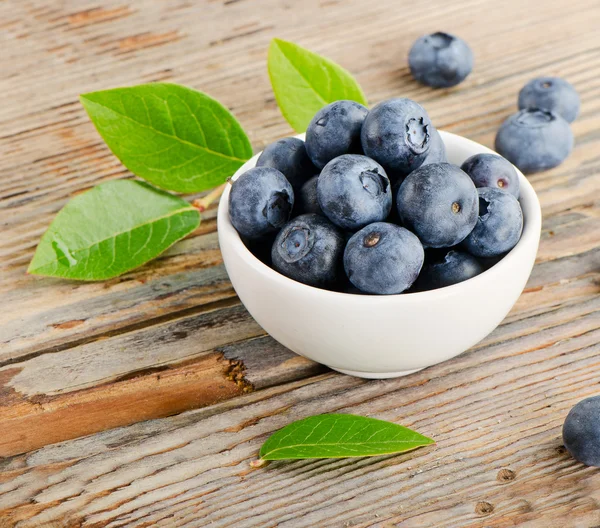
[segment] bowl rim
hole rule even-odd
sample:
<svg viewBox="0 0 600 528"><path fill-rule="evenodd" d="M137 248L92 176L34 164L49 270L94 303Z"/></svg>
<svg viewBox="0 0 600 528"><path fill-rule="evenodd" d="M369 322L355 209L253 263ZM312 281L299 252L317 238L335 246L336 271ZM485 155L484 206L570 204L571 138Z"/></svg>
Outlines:
<svg viewBox="0 0 600 528"><path fill-rule="evenodd" d="M523 211L524 225L520 240L514 248L505 255L503 259L480 274L463 282L437 289L419 292L411 292L389 295L365 294L354 294L323 289L308 285L294 280L276 271L258 259L245 245L230 221L229 214L229 198L231 183L227 185L220 199L217 216L217 226L220 245L225 241L229 244L231 249L259 274L285 288L315 296L315 299L342 300L346 302L370 303L377 302L390 303L395 302L410 303L450 296L467 287L476 287L482 282L499 278L505 268L512 266L532 244L538 245L540 236L542 215L539 200L535 191L527 179L518 168L514 167L519 178L520 190L519 201L524 209L523 200L527 204L528 214ZM449 142L460 142L468 150L476 149L478 153L489 153L499 155L494 151L474 141L452 133L439 130L445 145ZM254 166L261 152L259 152L243 164L229 180L234 181L241 174ZM304 139L304 133L293 137Z"/></svg>

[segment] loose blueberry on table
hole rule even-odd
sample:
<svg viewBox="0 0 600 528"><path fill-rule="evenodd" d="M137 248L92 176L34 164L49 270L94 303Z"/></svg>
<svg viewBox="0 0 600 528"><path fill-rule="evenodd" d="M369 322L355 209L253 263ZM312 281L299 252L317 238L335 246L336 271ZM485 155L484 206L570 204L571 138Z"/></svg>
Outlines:
<svg viewBox="0 0 600 528"><path fill-rule="evenodd" d="M569 123L573 122L577 118L580 108L580 99L578 94L574 87L566 80L556 77L539 77L528 82L521 90L518 97L518 103L519 109L536 108L553 112L559 115Z"/></svg>
<svg viewBox="0 0 600 528"><path fill-rule="evenodd" d="M311 286L351 294L402 294L447 287L473 278L493 265L516 245L521 235L523 218L519 202L519 181L514 166L498 155L482 154L471 157L460 167L447 163L445 148L440 135L421 106L409 99L393 99L379 104L369 111L356 103L345 101L330 104L319 111L309 126L306 144L298 138L286 138L268 146L259 158L260 166L245 172L233 184L229 199L230 218L249 249L265 263L289 278Z"/></svg>
<svg viewBox="0 0 600 528"><path fill-rule="evenodd" d="M564 422L562 435L564 444L569 453L577 460L588 466L600 467L600 396L586 398L575 405L568 414Z"/></svg>
<svg viewBox="0 0 600 528"><path fill-rule="evenodd" d="M471 73L473 66L473 54L468 44L458 37L444 32L437 32L419 38L413 45L409 53L409 64L412 75L418 81L426 85L436 88L446 88L454 86L460 83Z"/></svg>
<svg viewBox="0 0 600 528"><path fill-rule="evenodd" d="M498 131L495 141L495 147L497 152L519 168L523 173L534 173L555 167L562 163L569 155L573 147L574 139L569 124L562 117L550 111L528 108L514 114L505 120Z"/></svg>

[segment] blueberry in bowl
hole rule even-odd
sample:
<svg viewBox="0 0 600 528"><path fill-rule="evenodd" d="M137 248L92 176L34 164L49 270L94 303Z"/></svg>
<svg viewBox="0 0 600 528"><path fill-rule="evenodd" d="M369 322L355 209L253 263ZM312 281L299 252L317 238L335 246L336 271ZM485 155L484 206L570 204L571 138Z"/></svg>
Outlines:
<svg viewBox="0 0 600 528"><path fill-rule="evenodd" d="M456 166L448 163L423 165L410 174L400 186L396 200L397 209L403 225L409 227L427 247L437 248L454 246L466 238L476 225L478 210L478 197L476 188L469 176Z"/></svg>
<svg viewBox="0 0 600 528"><path fill-rule="evenodd" d="M340 261L345 245L345 239L341 230L321 215L313 214L303 214L289 221L279 232L273 243L271 255L274 269L287 276L297 281L308 285L325 287L335 285L340 279Z"/></svg>
<svg viewBox="0 0 600 528"><path fill-rule="evenodd" d="M340 100L327 105L317 112L309 124L306 133L306 150L313 163L318 169L322 169L329 161L344 154L353 153L362 154L361 141L361 131L364 120L368 112L367 108L357 102L345 100Z"/></svg>
<svg viewBox="0 0 600 528"><path fill-rule="evenodd" d="M461 169L470 176L476 187L493 187L510 193L517 198L519 197L519 179L516 171L513 165L504 158L495 154L482 153L470 157L461 165Z"/></svg>
<svg viewBox="0 0 600 528"><path fill-rule="evenodd" d="M389 214L392 204L392 194L390 182L384 169L375 161L365 156L353 154L345 154L330 161L323 169L318 178L317 187L317 195L319 206L327 218L340 227L347 230L357 230L373 222L383 221Z"/></svg>
<svg viewBox="0 0 600 528"><path fill-rule="evenodd" d="M439 133L436 128L432 126L430 132L431 139L430 146L428 153L423 162L422 165L426 165L434 163L447 163L448 161L446 154L445 146L443 141Z"/></svg>
<svg viewBox="0 0 600 528"><path fill-rule="evenodd" d="M405 176L423 164L430 150L433 126L427 113L423 107L410 99L399 98L382 102L374 106L369 112L363 123L361 131L361 140L364 154L381 164L387 172L391 180Z"/></svg>
<svg viewBox="0 0 600 528"><path fill-rule="evenodd" d="M478 189L479 201L479 215L475 226L461 245L471 254L477 257L489 258L501 256L511 250L519 241L523 226L523 217L521 207L518 200L512 195L496 188L484 187Z"/></svg>
<svg viewBox="0 0 600 528"><path fill-rule="evenodd" d="M419 278L411 285L419 260L419 236L392 236L394 258L384 258L378 263L378 252L388 247L381 225L391 224L390 215L382 221L372 222L358 229L340 228L343 250L339 252L339 239L329 243L329 254L343 266L333 267L326 286L313 286L287 276L261 261L250 252L231 221L229 196L237 180L255 164L256 156L240 168L223 194L218 210L218 236L225 267L239 298L257 322L275 339L296 353L347 374L368 378L389 378L408 374L446 360L467 350L491 332L507 314L523 290L534 263L541 227L541 211L536 194L527 179L517 170L520 187L518 203L523 215L522 234L515 246L498 261L498 257L480 258L466 250L462 241L456 246L424 250L442 254L438 262L448 256L447 268L436 271L439 280L434 289L419 288ZM476 224L479 218L479 192L470 177L460 171L459 166L473 155L493 152L465 138L439 131L445 147L448 162L468 181L469 194L476 193ZM297 216L284 223L275 234L286 241L287 259L292 261L299 255L299 262L310 243L310 234L301 231L284 235L285 225L303 218ZM343 267L346 250L349 255L368 254L355 259L359 266L349 267L352 283ZM411 232L411 225L394 225L386 230L395 233ZM433 261L426 258L418 276L424 278ZM320 215L321 222L336 226L326 216ZM411 254L414 260L401 261L401 256ZM516 201L509 192L496 190ZM449 236L445 244L455 243ZM310 232L312 224L305 222Z"/></svg>
<svg viewBox="0 0 600 528"><path fill-rule="evenodd" d="M425 263L417 281L415 285L415 291L425 291L438 289L454 285L477 276L484 271L484 267L478 259L469 253L452 248L452 249L431 255L427 255Z"/></svg>
<svg viewBox="0 0 600 528"><path fill-rule="evenodd" d="M318 202L317 191L318 175L306 181L295 195L295 204L298 214L303 214L312 213L324 215Z"/></svg>
<svg viewBox="0 0 600 528"><path fill-rule="evenodd" d="M268 167L256 167L246 172L233 182L231 191L228 196L231 221L240 234L250 239L260 238L277 231L288 221L294 204L294 193L291 185L282 173L276 169Z"/></svg>
<svg viewBox="0 0 600 528"><path fill-rule="evenodd" d="M307 153L305 142L299 138L295 137L286 137L267 145L258 158L256 165L258 167L270 167L278 170L288 179L294 190L298 190L305 182L318 173L318 169L314 166Z"/></svg>
<svg viewBox="0 0 600 528"><path fill-rule="evenodd" d="M354 234L347 243L344 253L344 267L348 278L352 284L362 292L380 294L398 294L408 289L416 280L422 267L424 258L424 252L421 242L413 233L406 229L390 223L382 222L374 222Z"/></svg>

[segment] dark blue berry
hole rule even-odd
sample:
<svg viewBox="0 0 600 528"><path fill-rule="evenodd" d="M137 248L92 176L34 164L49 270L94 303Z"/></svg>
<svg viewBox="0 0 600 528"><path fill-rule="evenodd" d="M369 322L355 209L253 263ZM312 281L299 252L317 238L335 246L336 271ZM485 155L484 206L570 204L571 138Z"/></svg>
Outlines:
<svg viewBox="0 0 600 528"><path fill-rule="evenodd" d="M564 445L573 458L586 465L600 467L600 396L595 396L584 399L575 405L568 414L565 420L562 433Z"/></svg>
<svg viewBox="0 0 600 528"><path fill-rule="evenodd" d="M462 282L475 276L483 272L484 269L475 257L467 253L452 249L441 257L427 258L424 266L419 276L416 286L419 291L431 290L448 286Z"/></svg>
<svg viewBox="0 0 600 528"><path fill-rule="evenodd" d="M375 294L395 294L403 292L415 282L423 265L424 251L419 239L407 229L386 222L377 222L369 225L354 234L347 244L344 254L344 267L347 276L353 285L363 292Z"/></svg>
<svg viewBox="0 0 600 528"><path fill-rule="evenodd" d="M537 109L525 109L507 118L501 126L496 136L495 145L496 151L507 159L525 173L532 173L549 169L557 166L567 158L573 147L574 139L569 124L561 117L551 112Z"/></svg>
<svg viewBox="0 0 600 528"><path fill-rule="evenodd" d="M248 250L258 259L266 265L271 266L271 250L276 234L275 232L260 238L250 239L242 236L242 239Z"/></svg>
<svg viewBox="0 0 600 528"><path fill-rule="evenodd" d="M257 167L271 167L276 169L283 173L295 190L298 190L304 183L318 172L317 168L313 165L307 153L304 141L298 138L288 137L274 142L267 146L260 155L256 164Z"/></svg>
<svg viewBox="0 0 600 528"><path fill-rule="evenodd" d="M344 154L356 153L361 154L362 152L360 135L363 122L368 112L367 108L357 102L346 100L339 100L324 107L317 112L308 126L306 133L306 148L308 155L316 167L321 169L331 160Z"/></svg>
<svg viewBox="0 0 600 528"><path fill-rule="evenodd" d="M580 107L580 98L575 88L570 83L563 79L558 77L539 77L528 82L520 91L518 102L519 109L536 108L553 112L559 115L569 123L573 122L578 115Z"/></svg>
<svg viewBox="0 0 600 528"><path fill-rule="evenodd" d="M461 169L469 175L473 181L476 187L494 187L512 194L518 199L520 187L517 173L513 165L504 158L494 154L482 153L471 156L462 164Z"/></svg>
<svg viewBox="0 0 600 528"><path fill-rule="evenodd" d="M403 224L415 233L424 245L434 248L454 246L463 240L471 231L477 222L478 204L477 190L468 175L458 167L447 163L424 165L411 173L400 186L397 197L398 212Z"/></svg>
<svg viewBox="0 0 600 528"><path fill-rule="evenodd" d="M472 231L463 243L464 248L474 256L487 258L501 255L509 251L516 245L520 238L523 226L523 216L519 202L513 195L495 188L477 188L479 196L479 216L476 224Z"/></svg>
<svg viewBox="0 0 600 528"><path fill-rule="evenodd" d="M318 203L317 192L318 176L314 176L304 184L296 194L296 205L298 214L306 214L311 213L324 215Z"/></svg>
<svg viewBox="0 0 600 528"><path fill-rule="evenodd" d="M236 230L245 237L253 239L278 231L289 219L294 203L294 193L291 185L282 173L274 168L266 167L255 167L242 174L233 182L229 198L229 212L231 221Z"/></svg>
<svg viewBox="0 0 600 528"><path fill-rule="evenodd" d="M272 249L272 262L275 269L284 275L297 281L310 285L320 287L330 287L336 284L341 277L342 259L345 244L345 240L341 231L324 217L314 214L305 214L294 218L283 227L276 237Z"/></svg>
<svg viewBox="0 0 600 528"><path fill-rule="evenodd" d="M355 231L370 223L384 220L391 210L392 198L390 183L385 171L377 162L365 156L352 154L347 154L334 159L325 166L318 179L317 190L318 202L325 215L335 224L347 230Z"/></svg>
<svg viewBox="0 0 600 528"><path fill-rule="evenodd" d="M426 165L434 163L448 163L445 146L441 137L441 136L435 127L431 126L431 138L430 147L427 155L422 165Z"/></svg>
<svg viewBox="0 0 600 528"><path fill-rule="evenodd" d="M455 86L464 80L472 70L474 61L472 52L468 44L458 37L442 32L439 32L423 36L416 40L409 53L409 67L414 78L424 84L436 88L445 88Z"/></svg>
<svg viewBox="0 0 600 528"><path fill-rule="evenodd" d="M394 179L405 176L422 164L426 158L430 148L432 131L433 127L426 111L417 103L409 99L398 98L382 102L371 109L364 122L361 133L362 146L365 154L381 164L389 174L390 179Z"/></svg>

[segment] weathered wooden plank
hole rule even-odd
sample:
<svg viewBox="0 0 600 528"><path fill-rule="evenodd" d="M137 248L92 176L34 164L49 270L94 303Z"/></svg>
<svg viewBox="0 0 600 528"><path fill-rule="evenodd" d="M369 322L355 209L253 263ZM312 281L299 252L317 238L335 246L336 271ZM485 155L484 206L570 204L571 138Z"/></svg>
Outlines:
<svg viewBox="0 0 600 528"><path fill-rule="evenodd" d="M23 526L67 520L91 526L144 526L175 514L184 503L196 510L194 518L218 526L286 526L337 526L346 521L377 522L373 513L415 526L477 525L484 516L489 525L519 518L524 500L528 504L526 520L552 518L578 507L590 512L589 498L580 486L593 486L595 473L574 462L560 449L559 426L568 408L579 398L594 393L598 380L598 311L524 338L514 339L477 351L403 379L368 382L333 374L291 386L289 390L269 389L241 399L236 408L209 409L137 425L101 435L43 449L14 461L13 477L0 485L0 509L10 521L25 520ZM364 460L279 462L253 472L247 465L268 433L293 419L319 412L343 410L394 420L413 427L437 439L437 446L410 454ZM507 483L498 481L500 471L507 468L517 476ZM480 502L492 504L490 512ZM557 488L557 478L565 484Z"/></svg>

